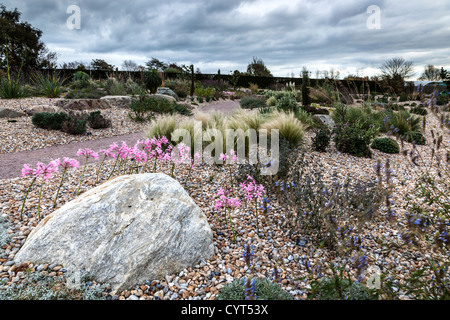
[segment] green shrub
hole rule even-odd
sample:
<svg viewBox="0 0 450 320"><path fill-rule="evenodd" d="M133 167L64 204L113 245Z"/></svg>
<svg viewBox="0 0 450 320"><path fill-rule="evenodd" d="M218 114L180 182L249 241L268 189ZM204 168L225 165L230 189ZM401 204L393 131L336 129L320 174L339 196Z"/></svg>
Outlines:
<svg viewBox="0 0 450 320"><path fill-rule="evenodd" d="M405 140L410 143L414 143L418 145L425 145L426 143L426 139L421 132L410 131L405 134L404 137Z"/></svg>
<svg viewBox="0 0 450 320"><path fill-rule="evenodd" d="M403 93L400 94L399 98L399 102L404 102L408 101L408 96L407 94L403 92Z"/></svg>
<svg viewBox="0 0 450 320"><path fill-rule="evenodd" d="M0 78L0 97L4 99L15 99L23 97L24 94L22 85L17 81L13 81L6 78L2 78L1 80Z"/></svg>
<svg viewBox="0 0 450 320"><path fill-rule="evenodd" d="M106 90L109 95L115 95L122 96L127 94L127 89L124 83L120 81L113 77L110 77L106 80L105 87Z"/></svg>
<svg viewBox="0 0 450 320"><path fill-rule="evenodd" d="M381 151L385 153L394 154L400 153L400 149L399 145L396 140L395 140L391 138L379 138L374 140L371 146L372 149L375 149Z"/></svg>
<svg viewBox="0 0 450 320"><path fill-rule="evenodd" d="M73 90L66 94L65 98L70 99L99 99L107 94L95 88L90 87L82 89L78 90Z"/></svg>
<svg viewBox="0 0 450 320"><path fill-rule="evenodd" d="M275 107L277 103L277 99L273 96L272 96L268 98L266 104L267 102L267 105L271 107Z"/></svg>
<svg viewBox="0 0 450 320"><path fill-rule="evenodd" d="M255 282L254 284L256 299L259 300L292 300L292 296L287 292L278 284L273 282L266 278L263 279L255 278ZM224 286L216 297L216 300L246 300L245 285L244 287L246 281L244 277L240 279L236 279L232 282Z"/></svg>
<svg viewBox="0 0 450 320"><path fill-rule="evenodd" d="M87 88L91 86L91 80L90 76L86 73L82 71L78 71L73 74L71 87L77 89L83 89Z"/></svg>
<svg viewBox="0 0 450 320"><path fill-rule="evenodd" d="M388 115L389 117L388 126L395 131L395 133L401 136L405 135L406 133L411 131L418 132L421 130L421 126L422 122L420 118L411 115L409 111L404 110L399 112L389 112Z"/></svg>
<svg viewBox="0 0 450 320"><path fill-rule="evenodd" d="M279 99L278 100L276 106L278 109L278 110L286 112L291 112L289 111L295 112L298 110L299 106L295 98L288 96L284 96Z"/></svg>
<svg viewBox="0 0 450 320"><path fill-rule="evenodd" d="M110 119L106 119L101 113L101 111L94 111L89 114L86 118L86 120L89 125L92 129L98 129L109 128L113 125Z"/></svg>
<svg viewBox="0 0 450 320"><path fill-rule="evenodd" d="M93 285L83 277L79 289L70 289L66 286L64 277L52 277L47 275L43 275L39 273L26 273L24 282L19 284L15 283L9 286L3 286L0 280L0 300L105 300L102 293L106 291L104 286L97 285Z"/></svg>
<svg viewBox="0 0 450 320"><path fill-rule="evenodd" d="M62 125L64 121L68 120L68 114L63 112L57 113L53 113L44 112L40 113L37 113L32 116L32 121L33 125L39 128L47 129L58 130L62 129Z"/></svg>
<svg viewBox="0 0 450 320"><path fill-rule="evenodd" d="M263 98L258 97L254 96L247 96L243 98L242 98L240 102L240 104L243 109L247 109L262 108L267 107L266 100Z"/></svg>
<svg viewBox="0 0 450 320"><path fill-rule="evenodd" d="M447 105L449 103L449 99L448 95L441 94L437 96L437 99L436 104L440 106Z"/></svg>
<svg viewBox="0 0 450 320"><path fill-rule="evenodd" d="M427 109L422 106L424 105L419 106L415 107L410 110L410 113L423 116L427 115L428 113Z"/></svg>
<svg viewBox="0 0 450 320"><path fill-rule="evenodd" d="M62 87L66 80L62 78L56 73L45 75L41 73L36 73L33 78L35 84L46 97L51 98L57 98L61 95L62 91Z"/></svg>
<svg viewBox="0 0 450 320"><path fill-rule="evenodd" d="M147 71L144 74L144 80L146 88L146 89L150 90L151 93L155 93L162 83L162 79L158 71L154 69Z"/></svg>
<svg viewBox="0 0 450 320"><path fill-rule="evenodd" d="M325 152L330 143L331 139L331 130L325 127L322 127L317 130L316 129L315 135L312 139L312 145L314 150L317 151L321 152Z"/></svg>
<svg viewBox="0 0 450 320"><path fill-rule="evenodd" d="M190 93L190 82L186 80L178 79L174 80L166 80L165 82L165 86L169 88L176 93L178 97L183 99L187 97Z"/></svg>
<svg viewBox="0 0 450 320"><path fill-rule="evenodd" d="M371 157L371 151L369 146L371 141L378 132L378 129L374 127L370 128L367 130L364 128L365 124L360 122L359 120L354 123L338 123L334 129L335 136L334 141L337 149L341 152L353 155L359 157Z"/></svg>
<svg viewBox="0 0 450 320"><path fill-rule="evenodd" d="M367 287L362 284L351 281L347 279L339 279L338 285L335 280L337 279L323 278L315 288L314 287L313 293L308 296L308 299L325 300L378 300L377 295L370 291Z"/></svg>
<svg viewBox="0 0 450 320"><path fill-rule="evenodd" d="M172 114L176 113L188 116L192 114L189 108L185 105L174 102L167 99L145 96L141 96L137 99L133 99L132 103L130 108L134 115L129 114L130 118L136 121L140 121L141 122L149 119L153 117L153 113L168 114Z"/></svg>

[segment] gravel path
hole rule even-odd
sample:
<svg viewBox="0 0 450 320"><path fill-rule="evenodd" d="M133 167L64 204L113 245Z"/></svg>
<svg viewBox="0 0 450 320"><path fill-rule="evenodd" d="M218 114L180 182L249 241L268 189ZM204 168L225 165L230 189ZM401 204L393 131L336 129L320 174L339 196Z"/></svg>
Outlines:
<svg viewBox="0 0 450 320"><path fill-rule="evenodd" d="M102 148L106 148L111 144L115 142L120 143L124 141L129 145L134 145L137 140L141 140L145 134L141 131L140 133L136 133L112 137L86 141L54 146L37 150L33 150L14 153L4 154L0 154L0 179L8 179L17 177L21 175L21 170L24 164L30 164L34 167L36 162L48 163L50 161L54 159L66 157L76 158L77 151L81 148L89 148L97 151Z"/></svg>
<svg viewBox="0 0 450 320"><path fill-rule="evenodd" d="M35 150L30 150L12 153L0 154L0 179L9 179L19 177L24 164L29 164L34 165L37 161L47 163L54 159L66 157L71 157L76 158L76 152L81 148L89 148L97 151L101 148L105 148L115 142L120 143L124 141L129 145L134 145L137 140L143 139L145 132L138 132L129 134L114 136L115 137L100 138L84 141L52 146ZM239 105L239 101L219 101L221 102L212 103L201 108L201 112L212 112L216 111L226 114L232 113Z"/></svg>

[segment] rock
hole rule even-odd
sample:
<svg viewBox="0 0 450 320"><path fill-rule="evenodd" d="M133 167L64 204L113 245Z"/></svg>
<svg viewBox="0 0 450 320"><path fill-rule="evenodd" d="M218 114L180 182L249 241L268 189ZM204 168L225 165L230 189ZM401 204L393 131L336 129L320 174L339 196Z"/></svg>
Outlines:
<svg viewBox="0 0 450 320"><path fill-rule="evenodd" d="M38 105L29 108L25 110L25 113L30 116L32 116L37 113L45 112L54 113L62 112L65 111L61 108L56 106L42 105Z"/></svg>
<svg viewBox="0 0 450 320"><path fill-rule="evenodd" d="M173 97L169 95L161 94L152 94L151 97L154 97L158 99L165 99L170 101L171 102L176 102L177 100Z"/></svg>
<svg viewBox="0 0 450 320"><path fill-rule="evenodd" d="M107 100L97 99L63 99L57 102L56 101L56 106L64 109L73 110L100 110L112 108Z"/></svg>
<svg viewBox="0 0 450 320"><path fill-rule="evenodd" d="M129 109L131 105L132 98L129 96L105 96L99 99L105 101L111 106L114 107Z"/></svg>
<svg viewBox="0 0 450 320"><path fill-rule="evenodd" d="M0 118L17 118L22 117L27 115L23 113L13 110L6 108L0 108Z"/></svg>
<svg viewBox="0 0 450 320"><path fill-rule="evenodd" d="M329 128L334 128L335 126L335 121L330 117L332 116L326 115L316 114L312 116L313 119L317 121L323 125L328 127Z"/></svg>
<svg viewBox="0 0 450 320"><path fill-rule="evenodd" d="M179 98L176 93L171 90L170 88L164 87L159 87L157 90L156 94L167 95L172 97L177 101L179 101Z"/></svg>
<svg viewBox="0 0 450 320"><path fill-rule="evenodd" d="M45 263L56 263L75 270L83 269L92 274L97 282L110 284L113 291L120 292L151 279L160 279L169 274L177 273L198 263L202 259L209 260L214 254L213 235L205 215L179 183L164 173L123 176L116 178L88 191L49 215L31 232L22 248L15 256L15 262L30 261L36 264Z"/></svg>

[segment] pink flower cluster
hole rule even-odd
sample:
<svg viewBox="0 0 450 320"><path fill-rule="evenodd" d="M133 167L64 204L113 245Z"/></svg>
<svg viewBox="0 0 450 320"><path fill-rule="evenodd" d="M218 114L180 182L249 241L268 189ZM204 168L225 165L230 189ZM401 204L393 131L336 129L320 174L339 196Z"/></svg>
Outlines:
<svg viewBox="0 0 450 320"><path fill-rule="evenodd" d="M220 188L216 194L220 198L216 200L215 209L219 210L223 208L237 208L241 206L241 203L239 199L229 197L230 193L231 194L232 190L227 191L222 188Z"/></svg>
<svg viewBox="0 0 450 320"><path fill-rule="evenodd" d="M233 149L231 149L228 154L221 153L219 157L219 159L225 162L226 161L229 159L232 159L233 163L237 163L238 157L237 159L237 155Z"/></svg>
<svg viewBox="0 0 450 320"><path fill-rule="evenodd" d="M33 178L37 178L41 177L44 181L48 181L53 177L53 173L58 172L58 162L57 162L53 160L49 164L45 165L39 161L36 165L36 169L32 169L28 164L25 164L23 169L22 170L22 178L24 178L28 176L32 176Z"/></svg>
<svg viewBox="0 0 450 320"><path fill-rule="evenodd" d="M255 179L248 175L247 180L251 180L249 182L245 183L241 183L240 186L244 193L245 199L246 197L247 202L249 202L254 199L258 200L262 200L261 199L266 192L264 186L260 184L256 184Z"/></svg>

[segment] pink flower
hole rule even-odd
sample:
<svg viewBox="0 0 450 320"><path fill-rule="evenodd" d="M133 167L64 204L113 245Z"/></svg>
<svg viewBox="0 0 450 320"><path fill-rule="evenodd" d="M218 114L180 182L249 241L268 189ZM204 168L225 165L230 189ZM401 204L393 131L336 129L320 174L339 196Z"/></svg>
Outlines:
<svg viewBox="0 0 450 320"><path fill-rule="evenodd" d="M241 203L239 199L235 198L228 197L228 195L233 191L231 190L227 191L222 188L221 187L215 195L220 197L216 200L215 207L216 210L219 210L223 208L237 208L241 206Z"/></svg>
<svg viewBox="0 0 450 320"><path fill-rule="evenodd" d="M99 158L98 154L92 150L88 148L84 149L79 149L76 155L79 156L85 156L86 158L87 159L91 157L95 159L96 160L100 159Z"/></svg>
<svg viewBox="0 0 450 320"><path fill-rule="evenodd" d="M114 159L116 158L116 154L113 152L114 150L111 146L109 149L103 150L105 149L101 149L100 148L99 153L102 153L106 156L104 157L109 157Z"/></svg>
<svg viewBox="0 0 450 320"><path fill-rule="evenodd" d="M58 166L62 167L64 170L68 170L70 168L74 168L78 169L80 166L79 162L77 160L66 157L64 157L62 162L59 159L55 160Z"/></svg>
<svg viewBox="0 0 450 320"><path fill-rule="evenodd" d="M248 175L247 180L252 180L246 184L241 182L240 186L243 191L246 198L248 202L252 200L252 199L261 200L261 199L266 192L264 186L260 184L258 186L254 180L255 179Z"/></svg>
<svg viewBox="0 0 450 320"><path fill-rule="evenodd" d="M37 178L37 177L42 176L42 177L44 181L48 181L53 177L53 173L58 171L58 164L56 161L52 161L47 165L42 164L44 163L38 162L37 164L37 168L33 171L33 175Z"/></svg>
<svg viewBox="0 0 450 320"><path fill-rule="evenodd" d="M33 169L27 164L25 164L23 169L22 170L22 178L26 178L25 177L32 174L33 173Z"/></svg>

